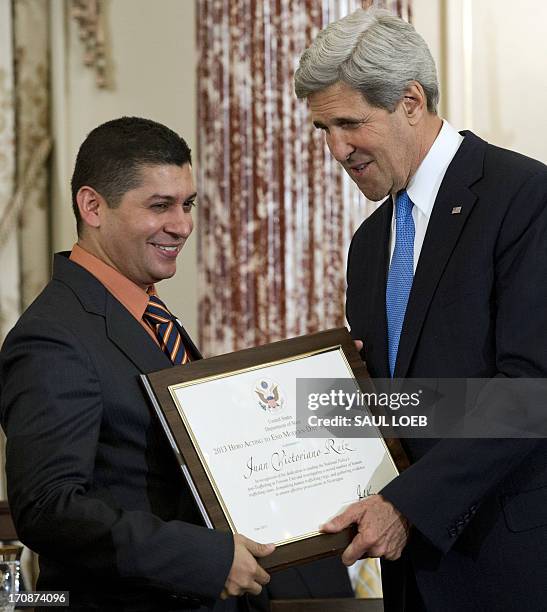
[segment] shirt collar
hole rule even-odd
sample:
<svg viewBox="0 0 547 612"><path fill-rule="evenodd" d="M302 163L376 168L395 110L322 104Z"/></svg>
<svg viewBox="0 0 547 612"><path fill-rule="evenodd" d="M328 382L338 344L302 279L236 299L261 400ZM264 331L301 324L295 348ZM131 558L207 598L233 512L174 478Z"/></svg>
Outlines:
<svg viewBox="0 0 547 612"><path fill-rule="evenodd" d="M409 182L406 190L413 203L425 216L429 218L442 181L449 165L464 138L444 119L441 129L433 144L414 175Z"/></svg>
<svg viewBox="0 0 547 612"><path fill-rule="evenodd" d="M127 278L117 270L113 268L77 244L75 244L70 255L70 259L84 268L102 283L109 292L137 319L141 320L149 301L149 294L150 292L156 294L154 286L149 287L147 292Z"/></svg>

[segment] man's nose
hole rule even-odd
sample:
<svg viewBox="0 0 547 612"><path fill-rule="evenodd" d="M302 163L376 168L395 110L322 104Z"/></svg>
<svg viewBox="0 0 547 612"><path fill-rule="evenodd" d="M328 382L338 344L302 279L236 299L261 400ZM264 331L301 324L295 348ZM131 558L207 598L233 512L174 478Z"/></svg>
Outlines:
<svg viewBox="0 0 547 612"><path fill-rule="evenodd" d="M191 212L185 212L182 206L174 206L172 212L163 229L167 232L167 233L185 238L187 238L191 233L193 229L193 221Z"/></svg>
<svg viewBox="0 0 547 612"><path fill-rule="evenodd" d="M355 147L351 144L346 136L338 130L334 130L329 134L327 136L327 144L331 153L337 161L341 163L346 162L349 156L355 151Z"/></svg>

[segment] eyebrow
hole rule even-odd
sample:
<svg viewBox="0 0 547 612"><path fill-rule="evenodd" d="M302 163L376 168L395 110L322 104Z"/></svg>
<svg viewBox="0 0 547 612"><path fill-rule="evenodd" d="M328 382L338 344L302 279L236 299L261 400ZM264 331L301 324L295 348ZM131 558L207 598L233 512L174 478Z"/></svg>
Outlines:
<svg viewBox="0 0 547 612"><path fill-rule="evenodd" d="M354 117L336 117L332 122L333 125L338 126L346 124L356 124L364 122L362 119L358 119ZM326 125L319 121L313 121L314 126L319 129L327 129Z"/></svg>
<svg viewBox="0 0 547 612"><path fill-rule="evenodd" d="M153 195L149 197L149 200L158 199L162 199L170 202L174 202L178 199L170 195L157 194L153 194ZM197 196L197 192L194 192L194 193L188 196L185 200L185 202L196 198Z"/></svg>

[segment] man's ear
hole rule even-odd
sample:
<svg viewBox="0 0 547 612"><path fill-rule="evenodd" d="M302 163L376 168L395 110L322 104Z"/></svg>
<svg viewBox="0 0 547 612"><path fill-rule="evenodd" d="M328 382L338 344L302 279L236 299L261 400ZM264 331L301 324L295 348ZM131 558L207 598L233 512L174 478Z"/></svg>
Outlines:
<svg viewBox="0 0 547 612"><path fill-rule="evenodd" d="M84 224L96 228L100 226L101 222L101 207L106 206L106 202L99 193L89 186L83 186L77 191L76 199L81 217Z"/></svg>
<svg viewBox="0 0 547 612"><path fill-rule="evenodd" d="M405 91L404 96L401 101L405 114L410 125L416 125L427 111L427 98L424 90L420 83L413 81Z"/></svg>

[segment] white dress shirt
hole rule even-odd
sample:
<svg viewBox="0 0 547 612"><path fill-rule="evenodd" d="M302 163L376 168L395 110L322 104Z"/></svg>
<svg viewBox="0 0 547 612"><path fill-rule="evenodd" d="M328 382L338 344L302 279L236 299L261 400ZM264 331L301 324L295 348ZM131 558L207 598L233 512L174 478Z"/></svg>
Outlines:
<svg viewBox="0 0 547 612"><path fill-rule="evenodd" d="M426 156L410 180L406 190L414 205L412 212L415 228L414 251L414 273L416 269L434 203L444 176L461 143L463 138L447 121L443 120L442 128ZM390 262L394 252L396 231L395 200L394 198L394 210L392 218L390 241Z"/></svg>

